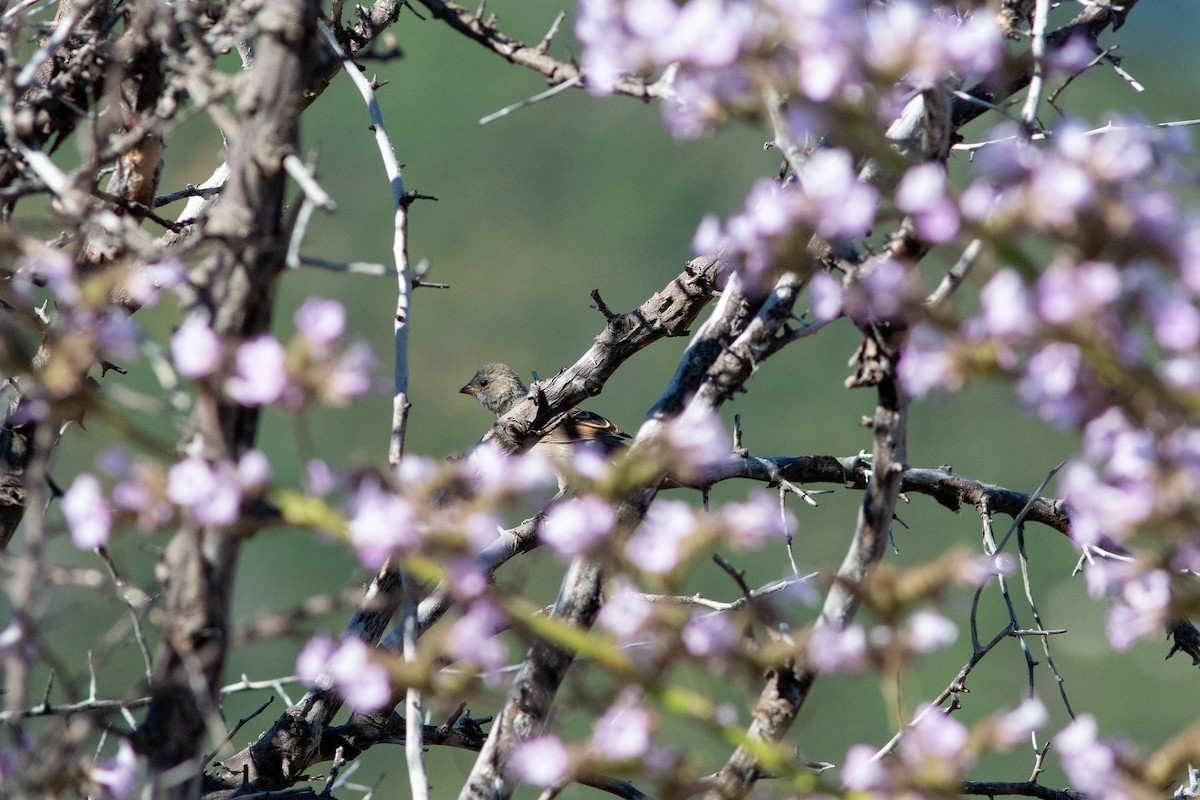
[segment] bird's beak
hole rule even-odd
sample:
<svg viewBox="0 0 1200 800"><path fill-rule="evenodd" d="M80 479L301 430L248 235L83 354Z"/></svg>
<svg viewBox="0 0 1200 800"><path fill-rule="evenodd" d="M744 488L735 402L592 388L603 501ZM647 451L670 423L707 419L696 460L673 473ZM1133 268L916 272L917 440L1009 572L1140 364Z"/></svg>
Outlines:
<svg viewBox="0 0 1200 800"><path fill-rule="evenodd" d="M469 383L460 388L459 393L470 395L474 395L476 390Z"/></svg>

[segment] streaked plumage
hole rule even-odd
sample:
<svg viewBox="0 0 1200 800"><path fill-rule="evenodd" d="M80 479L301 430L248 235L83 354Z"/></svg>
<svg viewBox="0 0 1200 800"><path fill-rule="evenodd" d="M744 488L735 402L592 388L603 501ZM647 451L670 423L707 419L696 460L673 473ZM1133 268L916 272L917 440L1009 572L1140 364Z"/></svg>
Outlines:
<svg viewBox="0 0 1200 800"><path fill-rule="evenodd" d="M564 474L569 470L576 448L590 444L598 446L607 454L623 448L631 437L609 420L597 414L575 407L570 410L561 422L548 432L534 447L550 460L559 476L560 485L564 483ZM515 371L500 362L482 366L460 392L475 397L485 409L501 417L526 396L528 390Z"/></svg>

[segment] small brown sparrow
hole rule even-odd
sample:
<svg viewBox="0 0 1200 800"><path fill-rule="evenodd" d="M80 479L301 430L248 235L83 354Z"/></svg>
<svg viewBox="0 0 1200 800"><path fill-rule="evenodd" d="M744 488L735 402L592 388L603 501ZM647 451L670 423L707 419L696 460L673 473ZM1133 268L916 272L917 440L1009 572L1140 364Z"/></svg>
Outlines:
<svg viewBox="0 0 1200 800"><path fill-rule="evenodd" d="M562 421L544 435L533 448L549 460L557 473L561 490L565 485L565 476L570 473L577 448L591 446L597 447L606 456L625 447L631 437L608 419L594 413L576 407L569 410ZM485 409L501 417L528 394L528 390L515 371L500 362L482 366L468 383L460 389L460 393L474 396Z"/></svg>

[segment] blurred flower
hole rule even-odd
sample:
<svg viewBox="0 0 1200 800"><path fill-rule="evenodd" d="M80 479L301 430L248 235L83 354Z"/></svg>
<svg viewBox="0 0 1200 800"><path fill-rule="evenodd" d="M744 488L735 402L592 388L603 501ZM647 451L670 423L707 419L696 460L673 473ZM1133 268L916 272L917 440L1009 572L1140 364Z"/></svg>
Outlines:
<svg viewBox="0 0 1200 800"><path fill-rule="evenodd" d="M532 785L542 787L550 787L562 784L566 779L570 769L570 755L565 747L557 737L550 735L545 735L516 744L508 763L508 767L517 778Z"/></svg>
<svg viewBox="0 0 1200 800"><path fill-rule="evenodd" d="M242 492L237 473L230 462L220 462L214 465L200 458L192 456L177 463L170 468L167 475L166 495L169 500L182 508L187 509L197 521L203 524L226 525L233 523L237 518L240 506Z"/></svg>
<svg viewBox="0 0 1200 800"><path fill-rule="evenodd" d="M249 406L270 404L280 399L288 385L286 366L286 352L281 344L268 333L242 343L237 349L233 374L225 381L225 392L236 402Z"/></svg>
<svg viewBox="0 0 1200 800"><path fill-rule="evenodd" d="M648 601L629 586L617 588L613 595L605 602L597 618L597 624L602 628L609 631L621 642L628 642L644 634L643 628L652 617L653 609Z"/></svg>
<svg viewBox="0 0 1200 800"><path fill-rule="evenodd" d="M733 650L737 643L739 633L736 626L726 615L718 613L703 613L690 618L681 631L680 637L685 647L692 656L702 657L722 656Z"/></svg>
<svg viewBox="0 0 1200 800"><path fill-rule="evenodd" d="M998 743L1007 747L1030 741L1031 734L1046 724L1049 719L1047 709L1037 696L1024 700L1016 709L1000 717L995 730Z"/></svg>
<svg viewBox="0 0 1200 800"><path fill-rule="evenodd" d="M924 714L918 713L916 721L899 741L898 751L902 760L914 768L930 771L941 777L948 771L959 776L974 763L975 755L967 750L968 732L965 726L936 706Z"/></svg>
<svg viewBox="0 0 1200 800"><path fill-rule="evenodd" d="M907 625L910 643L915 651L925 653L941 649L950 645L957 639L958 629L953 622L933 609L921 609L912 614Z"/></svg>
<svg viewBox="0 0 1200 800"><path fill-rule="evenodd" d="M94 763L88 767L88 780L93 788L92 793L124 798L131 792L135 785L137 760L135 752L127 740L123 739L119 742L117 754L111 759L101 762Z"/></svg>
<svg viewBox="0 0 1200 800"><path fill-rule="evenodd" d="M1018 394L1026 404L1036 409L1041 417L1052 424L1062 427L1068 427L1080 421L1083 413L1082 360L1079 348L1073 344L1054 342L1043 346L1030 357L1024 375L1018 385Z"/></svg>
<svg viewBox="0 0 1200 800"><path fill-rule="evenodd" d="M1109 641L1118 650L1126 650L1138 639L1153 635L1161 635L1168 615L1171 598L1169 574L1165 570L1159 569L1138 576L1124 583L1120 600L1109 607L1106 617L1105 626Z"/></svg>
<svg viewBox="0 0 1200 800"><path fill-rule="evenodd" d="M386 707L390 702L392 693L387 670L381 665L370 660L370 650L367 644L356 638L346 638L337 646L328 637L318 636L310 640L298 656L296 667L297 675L306 682L313 683L325 672L332 679L338 692L357 712L369 714Z"/></svg>
<svg viewBox="0 0 1200 800"><path fill-rule="evenodd" d="M794 533L796 526L795 516L783 506L777 495L765 490L756 490L751 492L746 502L726 504L721 510L721 518L729 535L730 544L747 549L756 549L772 541L781 542Z"/></svg>
<svg viewBox="0 0 1200 800"><path fill-rule="evenodd" d="M806 215L820 235L831 238L847 238L865 234L874 222L878 201L878 192L872 187L860 181L854 168L852 154L843 150L828 148L815 150L802 166L797 176L807 196Z"/></svg>
<svg viewBox="0 0 1200 800"><path fill-rule="evenodd" d="M640 699L627 696L619 699L597 720L593 728L592 745L596 753L602 758L617 761L622 761L642 757L650 748L650 735L653 723L652 716L641 706Z"/></svg>
<svg viewBox="0 0 1200 800"><path fill-rule="evenodd" d="M346 315L344 306L339 301L314 297L310 297L295 311L294 320L297 330L313 345L318 348L326 348L339 338L344 333L346 324Z"/></svg>
<svg viewBox="0 0 1200 800"><path fill-rule="evenodd" d="M480 597L471 603L466 613L453 622L446 631L445 641L446 653L452 658L475 666L484 672L495 672L504 667L507 657L507 648L496 635L508 627L507 617L488 599Z"/></svg>
<svg viewBox="0 0 1200 800"><path fill-rule="evenodd" d="M318 389L320 397L332 406L345 406L352 400L365 394L372 388L371 371L375 365L375 355L367 342L357 342L349 347L332 361Z"/></svg>
<svg viewBox="0 0 1200 800"><path fill-rule="evenodd" d="M539 531L540 540L562 558L567 559L592 551L604 541L617 522L616 512L610 504L593 495L585 495L554 506L547 515Z"/></svg>
<svg viewBox="0 0 1200 800"><path fill-rule="evenodd" d="M679 476L697 476L726 459L731 451L730 441L717 413L710 408L694 403L678 416L668 421L665 426L664 437L674 457L673 466Z"/></svg>
<svg viewBox="0 0 1200 800"><path fill-rule="evenodd" d="M1061 759L1062 766L1075 790L1089 794L1102 792L1113 787L1119 776L1115 757L1111 749L1097 740L1098 727L1095 718L1090 714L1081 714L1054 737L1053 744Z"/></svg>
<svg viewBox="0 0 1200 800"><path fill-rule="evenodd" d="M198 379L211 375L220 368L223 358L223 349L219 338L210 325L206 315L199 312L192 312L172 335L170 347L172 358L179 373L188 379Z"/></svg>
<svg viewBox="0 0 1200 800"><path fill-rule="evenodd" d="M79 549L89 550L106 544L110 535L112 523L112 512L104 495L100 481L96 476L83 472L75 478L71 486L62 496L62 510L74 544Z"/></svg>
<svg viewBox="0 0 1200 800"><path fill-rule="evenodd" d="M1103 262L1086 262L1075 267L1053 265L1042 274L1037 283L1037 309L1042 318L1052 324L1063 325L1093 314L1114 301L1121 292L1120 274L1113 265Z"/></svg>
<svg viewBox="0 0 1200 800"><path fill-rule="evenodd" d="M369 568L380 568L394 552L413 553L420 548L420 538L416 530L416 518L410 503L404 498L381 487L375 479L367 479L360 484L352 502L352 514L349 524L350 541L362 563Z"/></svg>
<svg viewBox="0 0 1200 800"><path fill-rule="evenodd" d="M180 259L172 257L161 261L142 265L127 271L124 277L124 287L135 305L143 307L151 307L157 302L159 289L179 286L185 279L186 267Z"/></svg>
<svg viewBox="0 0 1200 800"><path fill-rule="evenodd" d="M334 488L335 480L333 473L325 462L321 459L313 458L308 461L305 467L305 473L308 491L316 495L323 495L329 492Z"/></svg>
<svg viewBox="0 0 1200 800"><path fill-rule="evenodd" d="M842 314L843 287L840 281L825 272L817 272L811 278L809 284L809 290L811 310L814 316L821 321L828 321L836 318Z"/></svg>
<svg viewBox="0 0 1200 800"><path fill-rule="evenodd" d="M912 216L917 236L936 244L952 241L957 233L959 225L957 207L946 195L946 174L944 166L938 162L927 162L910 168L901 179L896 189L895 202L898 209Z"/></svg>
<svg viewBox="0 0 1200 800"><path fill-rule="evenodd" d="M270 464L266 456L260 450L252 449L245 452L238 461L237 470L240 483L244 488L261 488L269 481L271 474Z"/></svg>
<svg viewBox="0 0 1200 800"><path fill-rule="evenodd" d="M911 330L904 347L897 369L898 376L906 392L914 397L922 397L935 389L955 390L962 386L963 377L957 368L951 349L951 340L929 323L919 323Z"/></svg>
<svg viewBox="0 0 1200 800"><path fill-rule="evenodd" d="M652 574L667 574L679 566L686 554L686 541L696 530L696 517L690 506L684 501L660 501L654 503L647 512L642 523L625 545L625 553L630 562L639 569Z"/></svg>
<svg viewBox="0 0 1200 800"><path fill-rule="evenodd" d="M980 292L983 322L987 333L1004 341L1021 339L1031 334L1035 327L1035 319L1029 292L1019 274L1011 268L1004 268L997 271Z"/></svg>
<svg viewBox="0 0 1200 800"><path fill-rule="evenodd" d="M875 758L876 749L866 744L856 744L848 750L841 772L842 781L848 789L855 791L867 791L885 794L889 792L893 783L891 776L883 764Z"/></svg>
<svg viewBox="0 0 1200 800"><path fill-rule="evenodd" d="M807 660L818 671L831 673L854 674L861 672L866 666L868 653L866 635L862 627L855 623L844 628L839 628L832 625L819 625L813 628L807 643Z"/></svg>

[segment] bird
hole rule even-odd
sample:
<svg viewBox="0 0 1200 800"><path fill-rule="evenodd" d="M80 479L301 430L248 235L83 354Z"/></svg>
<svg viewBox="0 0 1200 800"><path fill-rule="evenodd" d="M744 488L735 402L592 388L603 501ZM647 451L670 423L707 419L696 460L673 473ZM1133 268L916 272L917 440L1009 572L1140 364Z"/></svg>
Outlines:
<svg viewBox="0 0 1200 800"><path fill-rule="evenodd" d="M578 448L595 447L605 456L610 456L624 448L632 437L607 418L574 406L566 414L563 419L543 436L532 449L547 458L558 476L560 494L564 491ZM514 370L502 363L489 363L480 368L470 380L458 392L472 396L486 409L501 418L528 394L528 389Z"/></svg>

